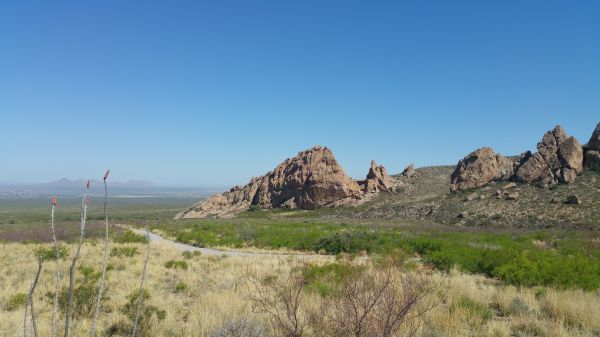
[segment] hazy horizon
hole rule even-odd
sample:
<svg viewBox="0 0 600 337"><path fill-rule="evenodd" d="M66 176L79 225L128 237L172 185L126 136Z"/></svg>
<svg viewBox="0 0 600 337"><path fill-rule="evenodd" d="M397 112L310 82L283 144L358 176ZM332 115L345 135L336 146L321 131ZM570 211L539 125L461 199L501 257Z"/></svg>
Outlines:
<svg viewBox="0 0 600 337"><path fill-rule="evenodd" d="M507 1L496 3L475 1L403 3L384 1L373 4L340 1L266 2L225 1L216 3L180 2L135 4L112 1L97 3L40 2L35 5L8 1L0 4L0 49L0 107L3 128L0 134L0 182L49 182L63 177L100 179L108 167L113 181L146 180L162 186L229 186L247 183L252 176L262 175L287 158L317 144L331 148L348 175L363 179L372 159L396 174L411 162L417 166L452 165L478 147L489 146L507 156L534 149L544 132L559 124L582 143L586 143L600 118L600 1L573 1Z"/></svg>

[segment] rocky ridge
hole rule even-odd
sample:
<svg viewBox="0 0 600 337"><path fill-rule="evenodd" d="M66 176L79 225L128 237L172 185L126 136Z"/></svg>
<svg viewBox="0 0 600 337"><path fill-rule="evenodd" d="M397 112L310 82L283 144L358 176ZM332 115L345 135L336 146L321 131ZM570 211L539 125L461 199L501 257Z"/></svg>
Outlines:
<svg viewBox="0 0 600 337"><path fill-rule="evenodd" d="M493 181L515 181L523 183L541 182L546 185L551 185L559 183L572 183L584 168L584 148L587 166L593 167L600 162L600 123L589 143L584 147L573 136L568 136L560 125L545 133L542 139L537 145L537 152L533 154L528 151L516 157L506 157L495 153L492 148L481 148L471 153L459 162L451 176L451 191L464 190L483 186Z"/></svg>
<svg viewBox="0 0 600 337"><path fill-rule="evenodd" d="M334 156L331 150L326 147L317 146L308 150L299 152L297 156L287 159L273 170L262 176L253 178L247 185L233 187L229 191L214 195L209 198L198 203L187 210L178 214L177 218L227 217L254 207L262 209L279 208L294 208L311 210L322 207L333 207L343 205L357 205L362 203L369 195L384 191L392 190L393 186L392 182L383 166L379 166L373 160L366 179L362 181L356 181L346 175Z"/></svg>

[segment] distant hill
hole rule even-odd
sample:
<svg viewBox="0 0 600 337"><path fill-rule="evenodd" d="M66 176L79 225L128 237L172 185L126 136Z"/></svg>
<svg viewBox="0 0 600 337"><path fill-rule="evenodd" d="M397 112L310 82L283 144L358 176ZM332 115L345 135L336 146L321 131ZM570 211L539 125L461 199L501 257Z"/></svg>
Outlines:
<svg viewBox="0 0 600 337"><path fill-rule="evenodd" d="M138 196L182 196L205 197L216 192L220 188L186 187L179 187L156 185L149 181L139 180L130 180L125 182L113 181L109 181L108 187L110 196L123 196L127 195ZM44 183L20 184L8 184L0 185L0 198L29 198L50 195L59 195L70 196L79 195L83 193L87 180L81 178L73 180L66 178L61 178L55 181ZM99 195L104 193L104 186L102 180L90 180L90 189L89 194L94 195Z"/></svg>

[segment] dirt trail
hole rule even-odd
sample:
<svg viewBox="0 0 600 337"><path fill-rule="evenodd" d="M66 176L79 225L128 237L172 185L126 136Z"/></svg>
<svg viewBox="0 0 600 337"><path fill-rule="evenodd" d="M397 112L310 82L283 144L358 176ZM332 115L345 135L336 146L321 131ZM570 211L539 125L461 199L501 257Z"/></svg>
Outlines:
<svg viewBox="0 0 600 337"><path fill-rule="evenodd" d="M322 255L310 254L288 254L266 253L247 252L235 250L222 250L207 248L201 248L167 239L157 234L150 232L149 234L151 242L157 242L164 243L182 251L198 251L205 255L226 256L258 257L292 257L302 259L308 259L318 257L323 257ZM127 228L140 235L146 235L145 230L130 227L122 225L117 225L121 227Z"/></svg>

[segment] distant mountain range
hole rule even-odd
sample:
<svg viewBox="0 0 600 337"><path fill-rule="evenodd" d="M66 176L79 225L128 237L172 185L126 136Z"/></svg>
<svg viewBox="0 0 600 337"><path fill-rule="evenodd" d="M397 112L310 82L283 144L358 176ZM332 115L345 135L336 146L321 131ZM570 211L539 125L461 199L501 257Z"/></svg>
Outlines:
<svg viewBox="0 0 600 337"><path fill-rule="evenodd" d="M108 183L109 195L114 196L197 196L203 197L210 195L220 190L220 188L198 187L179 187L156 185L149 181L139 180L130 180L125 182L111 181ZM50 195L58 195L69 196L80 195L84 190L88 180L80 179L73 180L66 178L62 178L55 181L44 183L20 184L0 184L0 198L29 198ZM102 180L90 180L90 189L89 194L94 195L99 195L104 193L104 186Z"/></svg>

